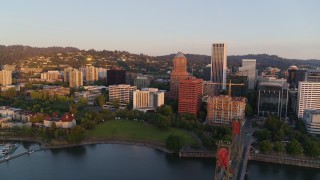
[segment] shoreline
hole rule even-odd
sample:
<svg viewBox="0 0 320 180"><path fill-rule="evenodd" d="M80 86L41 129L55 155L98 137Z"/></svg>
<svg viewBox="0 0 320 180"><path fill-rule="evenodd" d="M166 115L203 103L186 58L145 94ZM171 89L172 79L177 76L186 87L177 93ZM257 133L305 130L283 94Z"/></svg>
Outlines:
<svg viewBox="0 0 320 180"><path fill-rule="evenodd" d="M86 139L79 143L67 143L66 141L62 142L58 142L61 144L46 144L43 140L27 137L1 137L0 135L0 141L19 141L32 142L40 144L42 150L58 149L65 148L69 148L73 147L90 145L101 144L111 144L130 145L144 147L153 149L161 151L170 154L174 154L172 151L168 150L165 146L165 144L152 142L142 141L137 140L119 139ZM290 164L280 161L275 162L258 158L252 158L253 157L249 158L249 160L250 161L262 162L266 163L279 164L291 165L301 167L318 168L320 167L312 167L304 165L305 164L302 165L298 163L294 163ZM203 156L196 156L192 155L188 156L181 156L179 157L188 158L216 158L214 152L206 151L202 151L204 152L201 152ZM299 160L303 160L307 161L311 159L307 158L302 158ZM285 158L282 156L275 156L278 158ZM286 158L297 158L295 157L287 156ZM200 153L196 150L191 152L191 154L195 152L196 152ZM181 152L177 154L179 155ZM210 153L210 155L208 154L206 153Z"/></svg>
<svg viewBox="0 0 320 180"><path fill-rule="evenodd" d="M165 144L152 142L134 140L122 139L86 139L79 143L68 143L65 141L54 144L46 144L43 140L26 137L0 137L0 141L19 141L32 142L40 144L40 145L43 150L52 149L68 148L73 147L89 145L102 144L116 144L127 145L131 145L150 148L154 149L159 150L166 153L172 154L173 152L169 150L165 147Z"/></svg>

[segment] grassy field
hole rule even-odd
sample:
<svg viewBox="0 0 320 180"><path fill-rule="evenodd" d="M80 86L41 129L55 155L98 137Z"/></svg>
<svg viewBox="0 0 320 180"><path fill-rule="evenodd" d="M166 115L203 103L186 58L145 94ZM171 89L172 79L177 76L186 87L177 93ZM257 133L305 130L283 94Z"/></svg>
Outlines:
<svg viewBox="0 0 320 180"><path fill-rule="evenodd" d="M110 120L95 127L95 129L88 131L87 134L88 137L97 138L109 138L133 140L150 141L150 142L165 143L165 141L169 135L177 135L181 136L185 139L186 143L190 145L196 143L196 139L189 134L189 133L179 129L174 128L170 128L166 130L161 130L153 125L145 124L141 122L126 120Z"/></svg>

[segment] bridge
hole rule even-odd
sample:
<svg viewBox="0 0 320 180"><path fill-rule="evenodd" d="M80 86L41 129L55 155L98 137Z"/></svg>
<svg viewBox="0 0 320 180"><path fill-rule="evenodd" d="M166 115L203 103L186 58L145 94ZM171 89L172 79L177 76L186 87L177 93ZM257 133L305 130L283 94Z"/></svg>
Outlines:
<svg viewBox="0 0 320 180"><path fill-rule="evenodd" d="M31 153L43 150L41 147L37 147L37 148L30 149L27 151L22 152L14 155L9 155L8 158L4 158L0 159L0 163L6 162L11 160L22 156L31 154Z"/></svg>

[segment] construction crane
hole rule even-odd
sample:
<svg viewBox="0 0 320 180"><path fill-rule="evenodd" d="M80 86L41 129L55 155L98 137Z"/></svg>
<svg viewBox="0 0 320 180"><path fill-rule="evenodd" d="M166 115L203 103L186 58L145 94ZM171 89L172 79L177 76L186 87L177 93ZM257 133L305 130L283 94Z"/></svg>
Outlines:
<svg viewBox="0 0 320 180"><path fill-rule="evenodd" d="M246 84L242 83L232 83L230 79L229 83L211 83L214 84L228 85L228 94L231 98L231 87L234 86L243 86Z"/></svg>

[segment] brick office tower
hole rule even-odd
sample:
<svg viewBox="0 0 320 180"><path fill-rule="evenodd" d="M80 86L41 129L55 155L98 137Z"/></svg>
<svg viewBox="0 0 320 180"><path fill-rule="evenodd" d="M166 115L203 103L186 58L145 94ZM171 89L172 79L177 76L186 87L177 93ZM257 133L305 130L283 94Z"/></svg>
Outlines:
<svg viewBox="0 0 320 180"><path fill-rule="evenodd" d="M202 98L203 88L203 81L204 80L191 77L187 77L189 78L181 80L179 82L178 111L180 113L187 113L192 114L196 116L200 110Z"/></svg>
<svg viewBox="0 0 320 180"><path fill-rule="evenodd" d="M170 98L175 99L179 98L178 97L179 81L183 79L187 79L189 75L187 71L187 60L183 53L182 52L178 52L175 56L173 60L173 69L171 74L170 85Z"/></svg>

